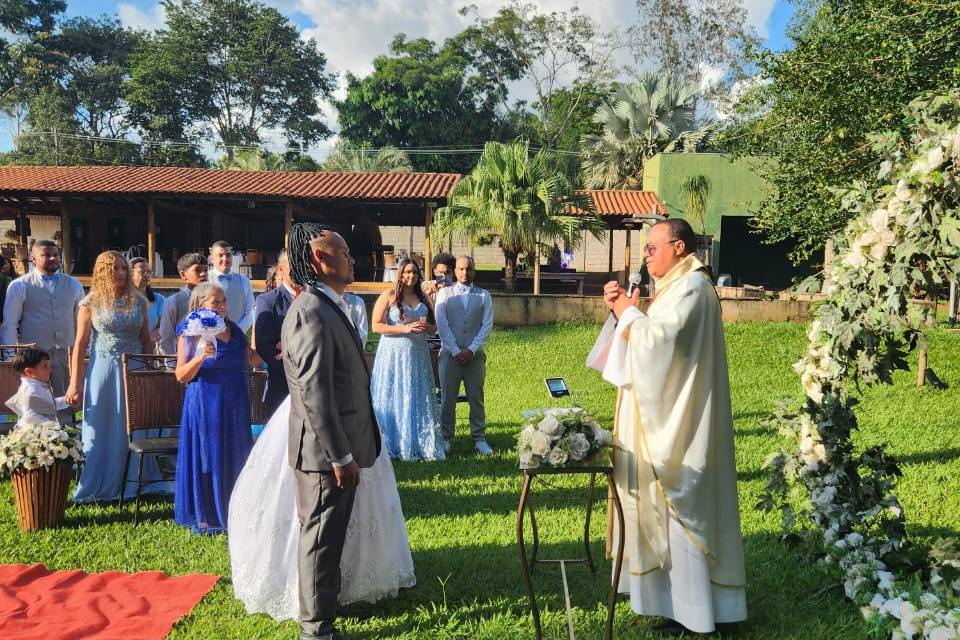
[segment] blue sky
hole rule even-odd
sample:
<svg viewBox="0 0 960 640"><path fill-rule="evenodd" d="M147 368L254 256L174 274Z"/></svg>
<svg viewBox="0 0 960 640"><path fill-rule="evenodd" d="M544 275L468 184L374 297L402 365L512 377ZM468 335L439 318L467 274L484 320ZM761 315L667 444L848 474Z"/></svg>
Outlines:
<svg viewBox="0 0 960 640"><path fill-rule="evenodd" d="M370 72L374 56L385 52L393 36L400 31L411 37L426 37L438 42L462 30L473 18L458 15L457 7L474 3L482 15L490 16L503 4L504 0L262 0L267 4L276 8L299 26L305 37L314 37L328 60L328 69L338 72L342 80L347 71L361 76ZM67 15L103 15L118 16L124 25L139 28L154 29L164 24L163 9L157 0L68 0ZM768 48L779 51L789 45L783 33L795 7L788 0L743 0L748 23L764 40ZM584 12L596 21L603 30L635 23L637 19L636 0L594 0ZM575 0L533 0L543 11L568 10L572 5L585 6ZM530 98L533 92L527 86L510 87L515 97ZM6 150L12 141L10 132L0 132L0 150ZM328 121L335 124L335 112L327 105L325 112ZM322 157L332 141L313 151ZM620 64L632 63L625 59Z"/></svg>

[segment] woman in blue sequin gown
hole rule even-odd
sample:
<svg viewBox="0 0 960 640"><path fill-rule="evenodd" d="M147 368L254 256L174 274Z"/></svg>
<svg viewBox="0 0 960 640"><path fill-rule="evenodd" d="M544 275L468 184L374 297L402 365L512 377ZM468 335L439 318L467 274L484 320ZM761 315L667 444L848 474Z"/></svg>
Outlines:
<svg viewBox="0 0 960 640"><path fill-rule="evenodd" d="M395 289L383 293L376 302L372 316L371 329L382 336L378 344L371 380L371 390L376 417L384 436L383 443L391 457L403 460L444 459L445 453L440 432L439 409L435 391L435 379L425 337L435 330L432 306L420 287L421 276L417 264L410 260L402 260L397 267L398 278Z"/></svg>
<svg viewBox="0 0 960 640"><path fill-rule="evenodd" d="M188 527L196 533L217 533L225 530L231 493L253 445L251 432L249 395L250 349L244 333L231 320L226 320L227 330L217 336L215 349L209 342L198 348L199 338L180 335L178 339L177 380L187 383L180 429L175 492L174 519L177 524ZM204 283L196 287L191 294L190 311L204 306L227 318L226 296L222 288L212 283ZM184 325L180 324L178 334L182 333Z"/></svg>
<svg viewBox="0 0 960 640"><path fill-rule="evenodd" d="M77 502L108 501L118 499L123 489L128 497L135 494L137 459L132 457L124 484L124 465L129 443L126 428L126 411L121 360L121 353L152 353L153 345L146 317L146 302L133 287L127 262L117 251L105 251L98 256L94 265L91 290L81 303L78 318L77 336L72 353L71 382L66 394L67 401L75 405L83 398L82 442L85 459L73 500ZM156 492L169 493L172 488L170 482L162 482L155 458L147 458L144 465L144 493ZM84 357L91 344L89 367L84 365Z"/></svg>

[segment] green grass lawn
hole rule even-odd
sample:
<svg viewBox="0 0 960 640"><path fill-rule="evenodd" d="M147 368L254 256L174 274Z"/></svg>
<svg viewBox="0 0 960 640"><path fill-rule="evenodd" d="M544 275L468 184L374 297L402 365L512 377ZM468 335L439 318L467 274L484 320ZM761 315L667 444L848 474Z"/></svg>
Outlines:
<svg viewBox="0 0 960 640"><path fill-rule="evenodd" d="M565 375L576 402L610 425L615 392L582 363L597 331L595 327L561 325L495 332L489 346L487 397L489 441L497 453L487 460L474 456L466 431L465 405L460 407L458 434L449 461L395 464L419 585L376 607L377 616L366 620L343 619L342 628L355 638L531 638L533 633L515 545L515 517L520 481L513 451L520 410L550 405L541 379L548 376ZM791 367L803 347L804 327L798 324L734 324L727 327L739 476L741 520L746 552L749 621L725 631L739 638L862 638L866 632L857 609L844 599L834 574L778 542L779 517L753 510L765 482L761 463L780 438L759 422L780 398L798 395L798 383ZM223 575L220 584L173 630L172 638L295 638L296 622L277 623L263 615L249 616L233 597L225 536L194 536L172 523L172 502L149 502L147 524L133 528L130 509L88 506L69 508L64 528L27 535L17 530L10 482L0 483L0 563L44 563L52 569L118 570L160 570L173 574L199 572ZM862 445L886 441L905 464L900 490L912 535L921 541L960 530L960 335L938 330L930 334L930 363L951 388L943 392L914 386L914 373L899 374L895 386L868 390L860 407ZM572 557L581 550L584 494L572 478L539 495L552 501L538 508L542 557ZM595 577L582 565L568 570L579 638L601 638L610 564L602 561ZM538 566L536 576L546 638L567 638L559 568ZM626 601L618 604L616 621L618 638L653 638L652 621L633 616ZM593 513L592 536L595 557L602 557L603 504Z"/></svg>

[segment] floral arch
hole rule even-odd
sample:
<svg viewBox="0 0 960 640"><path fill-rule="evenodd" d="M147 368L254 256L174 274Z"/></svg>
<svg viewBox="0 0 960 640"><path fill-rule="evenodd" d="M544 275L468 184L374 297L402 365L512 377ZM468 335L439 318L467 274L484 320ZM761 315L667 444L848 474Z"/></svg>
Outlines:
<svg viewBox="0 0 960 640"><path fill-rule="evenodd" d="M824 561L841 568L846 596L859 605L875 637L950 639L960 637L960 550L955 541L940 541L929 550L930 578L896 574L887 560L905 544L905 516L894 491L900 471L896 462L879 446L857 451L850 436L857 425L852 387L891 382L894 370L907 368L906 355L924 342L923 330L933 321L929 311L911 301L917 289L945 283L950 274L960 274L960 93L960 89L947 94L916 99L905 110L915 129L907 141L894 132L877 135L871 142L882 159L875 185L856 184L842 192L844 206L856 215L837 242L837 257L825 274L825 301L816 308L807 351L796 366L807 399L801 408L781 410L774 418L795 448L771 455L767 462L771 472L761 507L782 509L785 534L795 531L801 518L815 526L802 532L820 539Z"/></svg>

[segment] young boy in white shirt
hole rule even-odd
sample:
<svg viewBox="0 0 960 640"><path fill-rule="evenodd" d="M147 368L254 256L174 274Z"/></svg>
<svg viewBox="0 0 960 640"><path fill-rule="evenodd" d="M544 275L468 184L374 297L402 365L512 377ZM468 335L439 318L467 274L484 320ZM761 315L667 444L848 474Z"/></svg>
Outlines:
<svg viewBox="0 0 960 640"><path fill-rule="evenodd" d="M16 394L6 401L6 406L18 416L19 423L30 424L47 421L57 421L57 412L69 408L64 397L55 398L50 385L51 367L50 356L46 351L36 348L28 348L19 350L13 360L13 367L21 376L21 384Z"/></svg>

